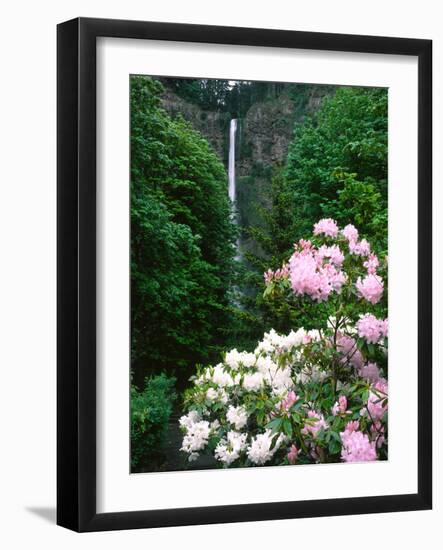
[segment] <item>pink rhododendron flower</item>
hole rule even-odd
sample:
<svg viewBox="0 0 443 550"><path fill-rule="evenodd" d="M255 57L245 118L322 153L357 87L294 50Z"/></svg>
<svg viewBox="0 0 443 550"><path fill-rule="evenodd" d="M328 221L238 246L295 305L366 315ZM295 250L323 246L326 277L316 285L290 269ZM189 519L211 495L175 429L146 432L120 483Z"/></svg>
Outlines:
<svg viewBox="0 0 443 550"><path fill-rule="evenodd" d="M289 411L292 406L297 402L299 398L294 391L291 390L287 395L287 397L281 401L279 408L285 411Z"/></svg>
<svg viewBox="0 0 443 550"><path fill-rule="evenodd" d="M388 384L384 379L380 379L372 386L373 390L370 390L367 404L367 408L371 418L374 422L382 419L388 407L387 401L388 389Z"/></svg>
<svg viewBox="0 0 443 550"><path fill-rule="evenodd" d="M349 241L357 241L359 236L358 231L352 224L347 224L342 231L343 236Z"/></svg>
<svg viewBox="0 0 443 550"><path fill-rule="evenodd" d="M360 295L369 302L373 304L378 303L382 296L384 288L384 283L380 276L371 274L369 274L362 280L360 276L356 283L356 287Z"/></svg>
<svg viewBox="0 0 443 550"><path fill-rule="evenodd" d="M383 337L388 337L388 320L387 318L382 321L381 322L381 327L380 325L381 332Z"/></svg>
<svg viewBox="0 0 443 550"><path fill-rule="evenodd" d="M336 237L338 233L338 228L337 224L334 219L329 218L325 218L314 224L314 228L313 232L315 236L316 235L323 234L330 237Z"/></svg>
<svg viewBox="0 0 443 550"><path fill-rule="evenodd" d="M336 221L327 218L314 225L314 233L320 237L297 242L288 263L275 270L270 269L264 273L265 284L275 284L275 293L266 292L264 298L283 300L289 308L300 305L293 298L300 295L318 303L331 299L328 307L320 306L317 316L314 303L310 303L308 329L301 327L284 336L270 327L253 352L229 350L218 365L198 369L190 402L199 412L205 396L205 413L191 411L179 420L184 434L182 449L193 461L203 452L209 452L225 466L272 465L304 463L357 462L377 460L378 449L382 449L379 458L384 458L388 440L388 382L382 377L387 375L387 352L388 319L378 319L370 310L384 311L385 302L373 309L367 302L376 304L383 299L385 282L377 273L380 263L385 267L384 258L377 258L366 239L360 239L356 228L349 224L339 233ZM284 433L274 433L267 425L281 424ZM257 407L250 405L256 391ZM341 445L330 444L333 435ZM375 356L378 363L371 362Z"/></svg>
<svg viewBox="0 0 443 550"><path fill-rule="evenodd" d="M312 242L309 240L300 239L299 242L299 246L303 249L308 250L312 248Z"/></svg>
<svg viewBox="0 0 443 550"><path fill-rule="evenodd" d="M326 301L332 291L340 292L342 286L346 281L346 276L343 272L338 270L333 264L329 263L324 264L323 259L318 255L317 251L310 249L304 249L294 253L291 257L289 262L290 270L290 279L292 288L297 295L307 295L317 302Z"/></svg>
<svg viewBox="0 0 443 550"><path fill-rule="evenodd" d="M359 256L368 256L370 253L370 245L366 239L362 239L361 241L352 241L354 240L349 241L349 249L350 253Z"/></svg>
<svg viewBox="0 0 443 550"><path fill-rule="evenodd" d="M311 252L304 250L302 253L295 252L290 259L290 278L292 287L295 293L299 295L307 294L313 299L319 301L325 301L332 289L326 276L322 274L318 267L315 257Z"/></svg>
<svg viewBox="0 0 443 550"><path fill-rule="evenodd" d="M343 414L346 412L347 408L347 400L346 396L341 395L338 400L334 405L332 408L332 413L335 417L338 414Z"/></svg>
<svg viewBox="0 0 443 550"><path fill-rule="evenodd" d="M274 272L270 269L268 269L264 274L264 276L265 284L269 284L273 280L274 276Z"/></svg>
<svg viewBox="0 0 443 550"><path fill-rule="evenodd" d="M318 257L323 259L324 258L330 258L331 262L337 267L341 267L344 260L344 256L338 245L329 246L323 245L318 249Z"/></svg>
<svg viewBox="0 0 443 550"><path fill-rule="evenodd" d="M370 254L369 258L363 264L363 265L367 270L368 274L376 274L377 267L379 266L379 262L378 257L374 254Z"/></svg>
<svg viewBox="0 0 443 550"><path fill-rule="evenodd" d="M359 375L363 378L373 383L376 383L380 378L380 371L376 363L369 363L360 368L359 371Z"/></svg>
<svg viewBox="0 0 443 550"><path fill-rule="evenodd" d="M299 452L297 448L294 444L292 444L289 451L287 455L288 461L292 464L294 464L296 462L298 455Z"/></svg>
<svg viewBox="0 0 443 550"><path fill-rule="evenodd" d="M288 278L289 274L289 267L287 264L283 264L283 266L275 271L273 271L270 269L265 272L264 275L265 284L268 284L274 280L280 280L286 278Z"/></svg>
<svg viewBox="0 0 443 550"><path fill-rule="evenodd" d="M349 363L356 368L359 369L363 366L364 362L363 357L361 353L358 349L355 341L352 337L345 335L339 334L337 340L336 346L338 351L344 356L342 360L343 364Z"/></svg>
<svg viewBox="0 0 443 550"><path fill-rule="evenodd" d="M344 429L348 432L356 431L359 430L359 421L355 420L353 421L349 421Z"/></svg>
<svg viewBox="0 0 443 550"><path fill-rule="evenodd" d="M342 287L345 283L347 279L346 274L342 271L336 269L333 265L328 263L324 265L322 269L322 273L327 277L328 283L332 288L335 292L340 293Z"/></svg>
<svg viewBox="0 0 443 550"><path fill-rule="evenodd" d="M350 431L346 430L340 433L342 444L341 458L346 462L355 462L374 461L377 457L375 447L375 442L369 440L368 436L360 431Z"/></svg>
<svg viewBox="0 0 443 550"><path fill-rule="evenodd" d="M327 429L329 426L325 420L323 415L318 413L313 410L309 410L307 417L312 420L310 422L306 422L304 427L300 432L305 435L311 434L315 438L321 429Z"/></svg>
<svg viewBox="0 0 443 550"><path fill-rule="evenodd" d="M387 320L381 320L377 319L374 315L370 314L365 314L357 323L357 330L360 337L365 339L367 343L374 344L378 343L383 336L384 338L387 334Z"/></svg>

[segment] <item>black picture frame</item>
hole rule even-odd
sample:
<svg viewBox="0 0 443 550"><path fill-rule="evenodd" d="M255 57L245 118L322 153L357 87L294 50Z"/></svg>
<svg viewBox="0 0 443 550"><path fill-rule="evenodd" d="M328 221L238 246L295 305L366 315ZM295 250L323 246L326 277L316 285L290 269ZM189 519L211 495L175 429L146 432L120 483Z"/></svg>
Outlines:
<svg viewBox="0 0 443 550"><path fill-rule="evenodd" d="M432 44L431 40L334 34L151 22L80 18L58 24L57 168L58 194L57 289L57 379L57 524L78 532L295 518L431 509L432 505L432 237L432 167ZM418 490L416 494L237 505L110 513L96 513L96 242L96 41L97 37L108 37L256 46L416 56L418 60L418 351Z"/></svg>

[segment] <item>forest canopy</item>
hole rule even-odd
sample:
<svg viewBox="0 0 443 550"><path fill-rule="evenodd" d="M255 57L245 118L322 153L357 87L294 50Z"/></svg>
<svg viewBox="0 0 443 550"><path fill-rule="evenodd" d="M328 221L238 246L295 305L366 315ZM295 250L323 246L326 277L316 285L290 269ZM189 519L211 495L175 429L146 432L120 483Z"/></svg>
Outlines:
<svg viewBox="0 0 443 550"><path fill-rule="evenodd" d="M333 96L325 98L319 111L295 128L294 138L289 147L285 176L294 198L293 218L296 229L303 234L310 231L315 221L323 217L332 217L340 223L351 223L359 227L360 232L374 243L379 251L387 251L387 94L384 88L363 88L339 87Z"/></svg>

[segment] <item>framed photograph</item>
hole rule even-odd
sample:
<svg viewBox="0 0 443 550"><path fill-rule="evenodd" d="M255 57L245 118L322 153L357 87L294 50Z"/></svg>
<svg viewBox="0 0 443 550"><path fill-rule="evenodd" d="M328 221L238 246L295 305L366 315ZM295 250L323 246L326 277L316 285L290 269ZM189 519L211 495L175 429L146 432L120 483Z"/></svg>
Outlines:
<svg viewBox="0 0 443 550"><path fill-rule="evenodd" d="M430 40L80 18L58 25L58 524L77 531L91 531L430 509L432 505L432 412L431 389L432 316L431 231L432 44Z"/></svg>

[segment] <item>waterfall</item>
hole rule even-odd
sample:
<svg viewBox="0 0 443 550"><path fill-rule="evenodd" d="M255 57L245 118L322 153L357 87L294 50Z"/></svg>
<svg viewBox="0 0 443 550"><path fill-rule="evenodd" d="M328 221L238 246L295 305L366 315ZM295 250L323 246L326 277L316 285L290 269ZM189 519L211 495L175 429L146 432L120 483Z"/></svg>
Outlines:
<svg viewBox="0 0 443 550"><path fill-rule="evenodd" d="M236 192L235 169L235 140L237 125L237 119L231 119L230 124L229 152L228 174L229 176L229 186L228 191L231 202L235 205L236 199Z"/></svg>
<svg viewBox="0 0 443 550"><path fill-rule="evenodd" d="M235 166L235 141L237 126L237 119L231 119L230 124L229 147L228 172L228 177L229 181L228 192L230 200L234 208L233 221L238 227L238 219L236 211L235 213L236 201L236 189ZM235 258L237 261L241 261L240 245L240 241L241 240L237 239L236 246L237 252Z"/></svg>

